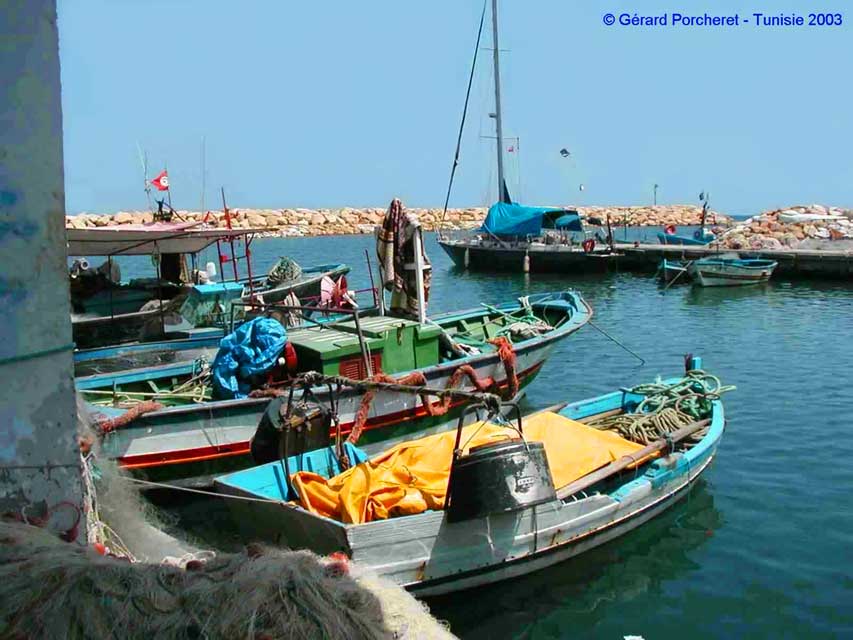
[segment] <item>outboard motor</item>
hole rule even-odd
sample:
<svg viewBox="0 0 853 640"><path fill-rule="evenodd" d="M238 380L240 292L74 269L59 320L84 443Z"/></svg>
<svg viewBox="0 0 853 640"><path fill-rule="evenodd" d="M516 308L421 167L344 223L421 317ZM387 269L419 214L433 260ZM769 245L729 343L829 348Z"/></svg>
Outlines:
<svg viewBox="0 0 853 640"><path fill-rule="evenodd" d="M330 446L331 412L325 407L317 403L305 400L292 401L292 392L289 397L273 399L268 405L251 441L251 455L256 464L262 464Z"/></svg>
<svg viewBox="0 0 853 640"><path fill-rule="evenodd" d="M528 507L555 500L556 493L544 446L541 442L526 442L521 438L472 447L465 457L455 453L450 475L446 508L448 521L453 522L482 517L490 514L516 511ZM521 434L521 416L517 406L518 418L518 430ZM457 451L462 422L461 418L457 433Z"/></svg>

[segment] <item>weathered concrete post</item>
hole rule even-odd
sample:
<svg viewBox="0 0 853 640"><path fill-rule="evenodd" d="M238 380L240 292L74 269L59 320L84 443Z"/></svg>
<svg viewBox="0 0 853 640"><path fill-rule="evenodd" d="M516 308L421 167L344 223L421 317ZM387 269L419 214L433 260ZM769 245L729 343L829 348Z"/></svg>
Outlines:
<svg viewBox="0 0 853 640"><path fill-rule="evenodd" d="M81 487L76 439L71 327L69 320L69 292L67 278L64 209L62 123L56 5L54 0L0 0L0 266L0 304L3 319L0 323L0 513L12 512L38 516L63 501L80 505ZM60 519L64 522L69 518L65 510Z"/></svg>

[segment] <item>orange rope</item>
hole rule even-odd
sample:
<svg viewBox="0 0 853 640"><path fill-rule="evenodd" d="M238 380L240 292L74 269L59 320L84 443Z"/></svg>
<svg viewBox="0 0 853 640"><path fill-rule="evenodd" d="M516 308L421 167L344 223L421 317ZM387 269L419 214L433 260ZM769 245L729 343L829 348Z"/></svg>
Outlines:
<svg viewBox="0 0 853 640"><path fill-rule="evenodd" d="M120 416L111 419L107 419L97 422L94 426L103 435L122 427L126 426L144 414L162 409L165 406L153 400L147 400L137 404Z"/></svg>
<svg viewBox="0 0 853 640"><path fill-rule="evenodd" d="M497 347L497 353L503 363L509 385L507 398L512 398L518 393L519 383L516 371L516 356L511 342L505 337L499 337L489 341ZM478 391L483 392L496 384L492 377L479 378L472 366L466 364L457 368L447 381L445 389L454 389L459 383L466 376ZM369 412L376 390L369 390L364 395L355 416L354 425L347 439L351 444L357 444L368 418ZM427 381L423 373L417 371L399 379L380 373L373 376L369 381L397 384L425 386ZM430 402L426 393L420 395L422 403L430 417L445 415L450 407L451 399L448 395L434 403Z"/></svg>

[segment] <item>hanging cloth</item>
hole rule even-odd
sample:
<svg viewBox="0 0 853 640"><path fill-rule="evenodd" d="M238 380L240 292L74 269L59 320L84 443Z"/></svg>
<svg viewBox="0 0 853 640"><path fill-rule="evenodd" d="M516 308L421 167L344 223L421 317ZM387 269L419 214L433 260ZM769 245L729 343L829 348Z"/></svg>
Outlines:
<svg viewBox="0 0 853 640"><path fill-rule="evenodd" d="M416 285L415 269L405 269L405 264L414 264L414 245L413 238L415 230L420 226L417 216L406 212L400 200L396 198L390 204L380 229L377 241L377 254L381 270L382 284L385 289L392 292L391 305L391 314L399 316L417 318L419 314ZM428 302L429 296L431 273L430 269L424 269L423 275L424 291L424 303ZM422 258L425 266L429 266L430 262L422 246Z"/></svg>

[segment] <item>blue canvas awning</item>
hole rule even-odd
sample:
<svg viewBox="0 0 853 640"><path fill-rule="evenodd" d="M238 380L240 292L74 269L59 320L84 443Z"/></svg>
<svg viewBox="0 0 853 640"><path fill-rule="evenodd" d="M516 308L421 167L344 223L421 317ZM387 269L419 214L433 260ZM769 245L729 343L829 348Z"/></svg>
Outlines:
<svg viewBox="0 0 853 640"><path fill-rule="evenodd" d="M581 221L580 216L577 212L562 212L564 213L554 220L554 227L558 229L582 232L583 228Z"/></svg>
<svg viewBox="0 0 853 640"><path fill-rule="evenodd" d="M577 212L560 209L524 206L519 204L498 202L490 207L481 229L496 236L511 236L540 235L542 228L552 228L576 231L582 231L580 218Z"/></svg>

